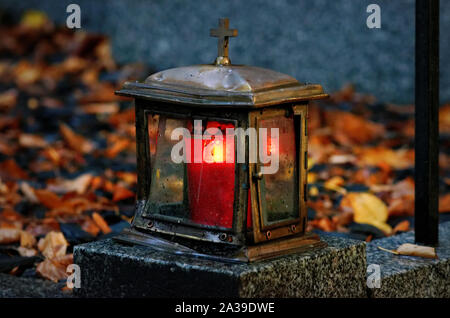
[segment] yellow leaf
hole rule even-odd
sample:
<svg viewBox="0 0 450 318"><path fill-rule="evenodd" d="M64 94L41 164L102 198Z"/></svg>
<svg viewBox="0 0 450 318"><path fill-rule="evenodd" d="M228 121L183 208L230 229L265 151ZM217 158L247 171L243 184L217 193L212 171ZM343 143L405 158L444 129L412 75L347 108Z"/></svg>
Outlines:
<svg viewBox="0 0 450 318"><path fill-rule="evenodd" d="M372 225L378 228L387 234L391 233L392 229L386 222L388 218L388 211L387 207L384 202L374 195L369 193L350 193L342 200L350 205L354 213L354 221L357 223L363 223Z"/></svg>
<svg viewBox="0 0 450 318"><path fill-rule="evenodd" d="M34 10L27 10L22 17L21 22L21 24L27 27L34 28L38 28L38 29L46 25L49 21L49 20L46 14L40 11Z"/></svg>
<svg viewBox="0 0 450 318"><path fill-rule="evenodd" d="M335 191L345 195L346 193L346 189L342 187L341 187L345 182L343 178L339 176L335 176L328 180L324 183L324 187L329 190Z"/></svg>

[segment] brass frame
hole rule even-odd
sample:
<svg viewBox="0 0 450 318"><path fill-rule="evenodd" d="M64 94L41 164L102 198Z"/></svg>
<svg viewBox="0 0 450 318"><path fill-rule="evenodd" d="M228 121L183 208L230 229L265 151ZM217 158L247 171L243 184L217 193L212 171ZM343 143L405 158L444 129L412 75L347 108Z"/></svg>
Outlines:
<svg viewBox="0 0 450 318"><path fill-rule="evenodd" d="M255 243L268 241L287 236L305 232L307 212L306 204L307 158L307 128L306 124L307 112L307 104L297 105L291 107L294 116L299 116L299 127L297 127L296 135L299 141L296 145L297 153L297 162L296 173L298 177L298 193L297 200L299 212L298 218L270 225L263 225L263 215L261 199L261 179L251 178L258 171L259 163L250 164L249 174L251 179L250 186L252 205L253 239ZM254 111L249 113L249 121L251 127L259 128L258 121L264 118L269 118L281 116L290 111L289 108L278 108L276 109L266 109Z"/></svg>

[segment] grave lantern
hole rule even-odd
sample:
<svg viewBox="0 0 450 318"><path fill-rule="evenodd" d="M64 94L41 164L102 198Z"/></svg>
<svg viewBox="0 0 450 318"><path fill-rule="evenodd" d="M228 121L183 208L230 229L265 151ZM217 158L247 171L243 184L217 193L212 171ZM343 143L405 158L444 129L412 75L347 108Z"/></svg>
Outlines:
<svg viewBox="0 0 450 318"><path fill-rule="evenodd" d="M233 261L252 261L300 251L325 245L316 235L306 233L307 211L307 109L309 101L327 97L320 85L300 83L290 76L266 69L232 64L228 56L228 38L237 36L237 30L229 29L228 19L219 19L219 28L211 30L210 35L218 38L218 56L213 64L189 66L170 69L151 75L143 82L126 82L117 94L134 98L136 113L138 188L136 211L131 227L116 237L117 241L147 245L169 252Z"/></svg>

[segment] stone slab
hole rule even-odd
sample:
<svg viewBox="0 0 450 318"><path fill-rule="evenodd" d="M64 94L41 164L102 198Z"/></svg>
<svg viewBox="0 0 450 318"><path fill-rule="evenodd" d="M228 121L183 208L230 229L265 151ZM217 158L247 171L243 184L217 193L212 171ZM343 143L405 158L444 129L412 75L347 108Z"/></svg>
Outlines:
<svg viewBox="0 0 450 318"><path fill-rule="evenodd" d="M75 290L75 295L82 297L367 297L365 284L366 270L365 243L357 241L327 236L321 238L329 244L324 249L248 264L230 264L158 252L147 247L122 245L110 239L79 245L74 248L74 262L81 267L81 288Z"/></svg>
<svg viewBox="0 0 450 318"><path fill-rule="evenodd" d="M16 277L8 274L0 273L0 298L67 298L72 297L72 292L63 292L62 289L65 285L64 283L58 284L43 279L35 278Z"/></svg>
<svg viewBox="0 0 450 318"><path fill-rule="evenodd" d="M367 265L374 264L380 265L381 281L380 288L369 289L369 297L380 298L391 297L450 297L450 222L440 223L439 232L439 245L436 250L439 259L427 259L416 257L395 255L378 249L378 246L389 249L394 250L403 243L410 243L414 244L414 233L413 231L383 239L375 240L367 245Z"/></svg>

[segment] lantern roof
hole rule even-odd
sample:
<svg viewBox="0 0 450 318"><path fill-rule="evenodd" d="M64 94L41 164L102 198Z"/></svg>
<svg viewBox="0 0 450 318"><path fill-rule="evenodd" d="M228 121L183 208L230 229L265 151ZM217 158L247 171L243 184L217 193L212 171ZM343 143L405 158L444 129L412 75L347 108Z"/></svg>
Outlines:
<svg viewBox="0 0 450 318"><path fill-rule="evenodd" d="M115 92L120 95L166 102L192 105L221 106L262 107L283 103L325 98L329 96L324 93L322 86L317 84L304 84L299 82L291 76L267 69L252 66L232 65L228 55L228 43L229 37L237 36L237 30L228 29L228 19L219 19L219 28L210 30L211 36L218 37L218 56L213 64L207 65L197 65L174 68L162 71L149 76L143 83L137 82L126 82L121 90Z"/></svg>

